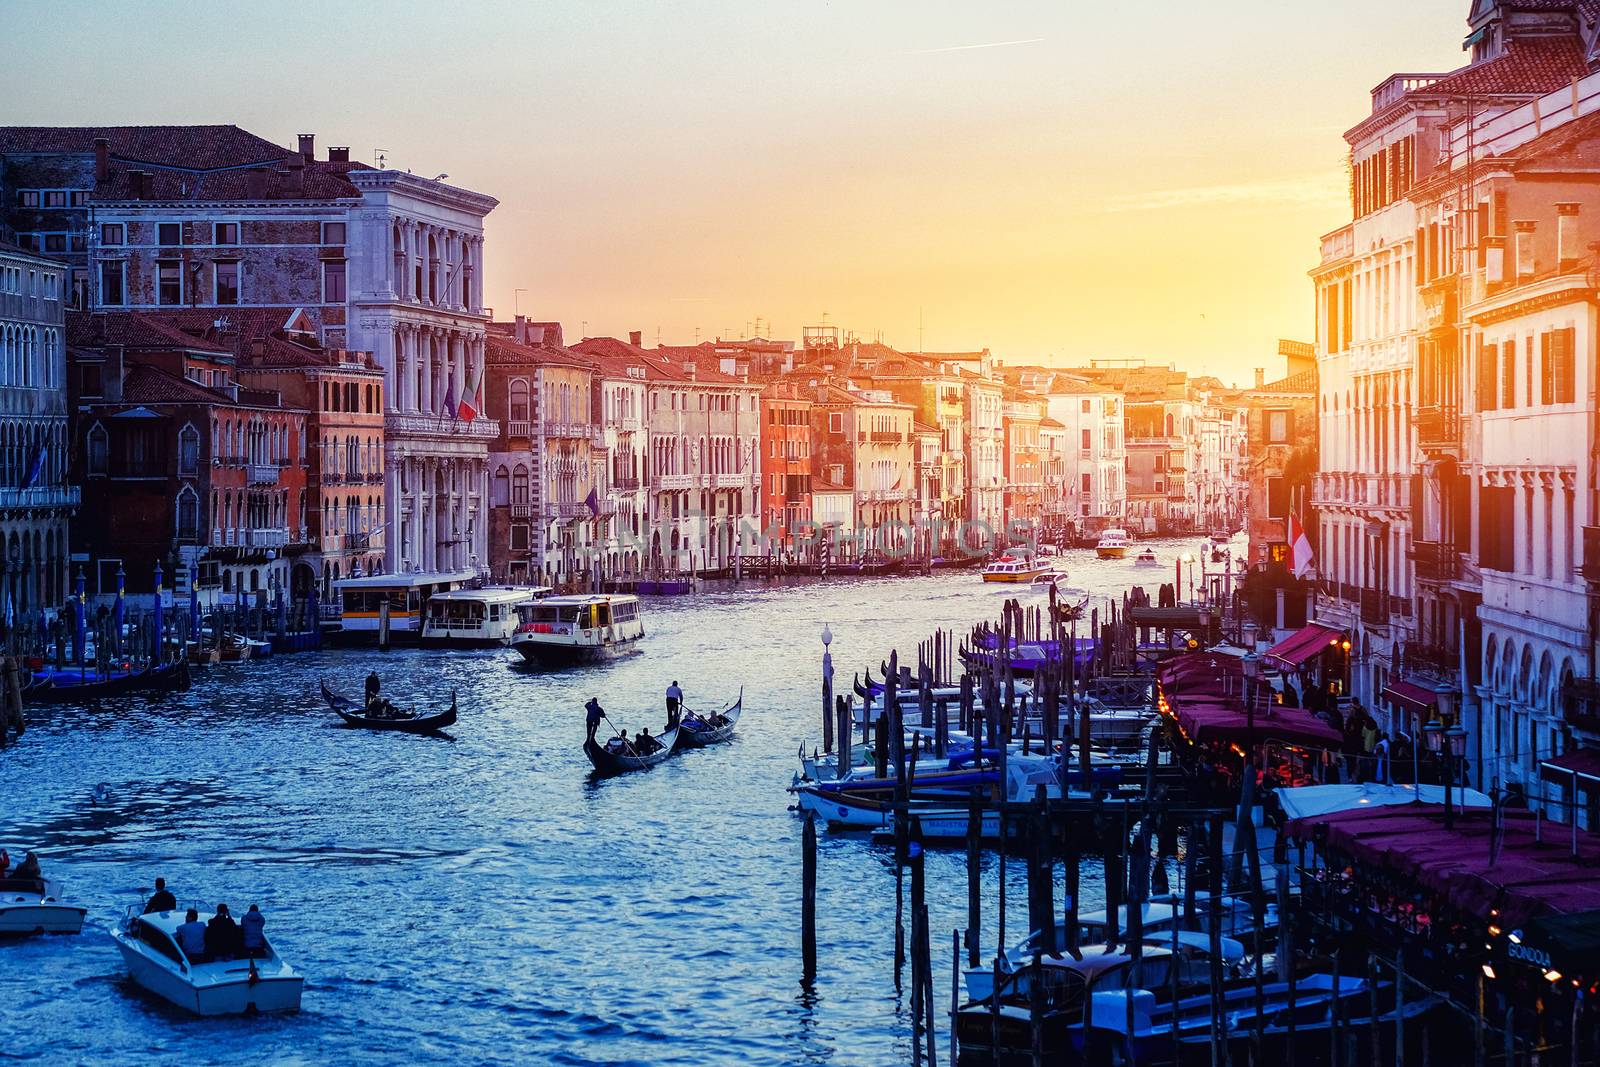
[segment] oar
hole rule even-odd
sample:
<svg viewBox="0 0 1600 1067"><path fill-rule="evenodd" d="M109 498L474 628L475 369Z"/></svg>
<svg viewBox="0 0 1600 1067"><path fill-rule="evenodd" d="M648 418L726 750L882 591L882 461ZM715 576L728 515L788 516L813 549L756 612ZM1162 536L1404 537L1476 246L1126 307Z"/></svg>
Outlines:
<svg viewBox="0 0 1600 1067"><path fill-rule="evenodd" d="M611 725L614 731L614 736L619 737L623 737L623 733L602 711L602 719L609 725ZM636 755L637 753L632 743L624 737L624 745L628 750Z"/></svg>

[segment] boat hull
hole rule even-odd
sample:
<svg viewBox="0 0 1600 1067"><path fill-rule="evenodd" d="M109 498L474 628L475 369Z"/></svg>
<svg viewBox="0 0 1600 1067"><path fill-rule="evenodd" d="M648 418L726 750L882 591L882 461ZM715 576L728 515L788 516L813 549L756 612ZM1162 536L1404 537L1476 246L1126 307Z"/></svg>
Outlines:
<svg viewBox="0 0 1600 1067"><path fill-rule="evenodd" d="M585 755L589 759L597 774L609 776L647 769L663 763L676 752L681 731L669 729L655 739L663 746L658 750L645 756L629 756L611 752L592 738L586 740L583 747Z"/></svg>
<svg viewBox="0 0 1600 1067"><path fill-rule="evenodd" d="M1127 557L1128 553L1128 546L1097 546L1095 550L1098 558L1103 559L1123 559Z"/></svg>
<svg viewBox="0 0 1600 1067"><path fill-rule="evenodd" d="M608 661L632 653L639 639L635 637L604 644L571 644L522 640L513 643L513 647L526 661L547 668L569 667Z"/></svg>
<svg viewBox="0 0 1600 1067"><path fill-rule="evenodd" d="M56 903L33 903L23 902L0 906L0 936L9 937L29 936L39 934L79 934L87 909Z"/></svg>
<svg viewBox="0 0 1600 1067"><path fill-rule="evenodd" d="M240 977L236 980L199 985L192 983L172 968L156 962L129 944L125 934L114 934L132 980L143 989L179 1007L198 1015L210 1016L297 1011L301 1005L304 979L298 975L262 977L252 983L248 976L248 963L239 960Z"/></svg>
<svg viewBox="0 0 1600 1067"><path fill-rule="evenodd" d="M726 723L714 729L694 730L686 723L680 723L677 748L703 748L731 740L742 712L742 689L737 702L717 713L728 719Z"/></svg>

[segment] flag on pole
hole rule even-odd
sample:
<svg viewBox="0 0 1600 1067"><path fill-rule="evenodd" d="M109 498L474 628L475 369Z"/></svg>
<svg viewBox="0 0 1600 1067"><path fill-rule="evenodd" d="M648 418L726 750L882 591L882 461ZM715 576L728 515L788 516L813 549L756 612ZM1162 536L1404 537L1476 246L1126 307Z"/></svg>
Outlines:
<svg viewBox="0 0 1600 1067"><path fill-rule="evenodd" d="M482 380L482 371L481 367L470 368L471 377L466 383L459 403L458 416L461 421L470 422L476 419L479 411L479 396Z"/></svg>
<svg viewBox="0 0 1600 1067"><path fill-rule="evenodd" d="M447 416L453 419L458 417L456 405L453 380L447 387L447 390L440 413L441 417Z"/></svg>
<svg viewBox="0 0 1600 1067"><path fill-rule="evenodd" d="M595 488L591 488L585 502L593 517L598 517L600 513L599 499Z"/></svg>
<svg viewBox="0 0 1600 1067"><path fill-rule="evenodd" d="M42 473L46 455L46 447L41 444L35 456L23 488L32 488L37 484Z"/></svg>
<svg viewBox="0 0 1600 1067"><path fill-rule="evenodd" d="M1296 578L1303 578L1311 573L1314 556L1312 547L1305 530L1295 513L1290 512L1287 521L1287 539L1289 544L1291 571Z"/></svg>

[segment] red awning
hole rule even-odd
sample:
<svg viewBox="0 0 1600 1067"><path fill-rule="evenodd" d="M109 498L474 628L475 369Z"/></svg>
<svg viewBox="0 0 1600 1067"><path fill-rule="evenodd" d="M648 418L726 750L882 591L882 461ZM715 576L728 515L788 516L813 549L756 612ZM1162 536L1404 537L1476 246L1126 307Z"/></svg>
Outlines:
<svg viewBox="0 0 1600 1067"><path fill-rule="evenodd" d="M1265 656L1288 670L1297 670L1305 662L1320 653L1326 651L1340 640L1342 631L1318 624L1310 624L1281 641L1268 650Z"/></svg>
<svg viewBox="0 0 1600 1067"><path fill-rule="evenodd" d="M1544 780L1559 784L1570 783L1574 778L1588 780L1583 783L1591 788L1596 784L1600 784L1600 750L1581 748L1556 757L1542 761L1540 765L1540 775Z"/></svg>
<svg viewBox="0 0 1600 1067"><path fill-rule="evenodd" d="M1244 709L1232 704L1209 703L1198 700L1185 703L1174 711L1176 721L1194 742L1210 741L1244 744L1253 735L1257 741L1274 740L1313 747L1336 746L1342 742L1342 734L1302 708L1276 707L1256 715L1252 724Z"/></svg>
<svg viewBox="0 0 1600 1067"><path fill-rule="evenodd" d="M1437 706L1439 694L1431 690L1403 679L1392 679L1386 684L1380 695L1402 708L1420 715L1425 715Z"/></svg>

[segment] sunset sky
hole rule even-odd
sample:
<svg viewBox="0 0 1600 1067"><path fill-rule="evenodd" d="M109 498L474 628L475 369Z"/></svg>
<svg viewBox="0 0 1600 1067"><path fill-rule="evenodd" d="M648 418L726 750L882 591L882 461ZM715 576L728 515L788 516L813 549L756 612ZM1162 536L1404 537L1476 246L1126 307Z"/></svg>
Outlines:
<svg viewBox="0 0 1600 1067"><path fill-rule="evenodd" d="M822 319L908 350L927 350L989 347L1008 362L1133 356L1244 381L1255 364L1277 368L1276 338L1312 336L1310 269L1320 234L1346 221L1341 133L1368 112L1370 89L1390 73L1458 67L1468 0L1387 0L1100 3L809 2L267 3L250 12L222 4L0 2L8 60L0 69L0 121L10 124L235 123L288 146L303 131L369 162L384 147L389 163L498 196L488 227L488 298L498 313L561 319L569 337L639 329L672 344L751 330L789 339Z"/></svg>

